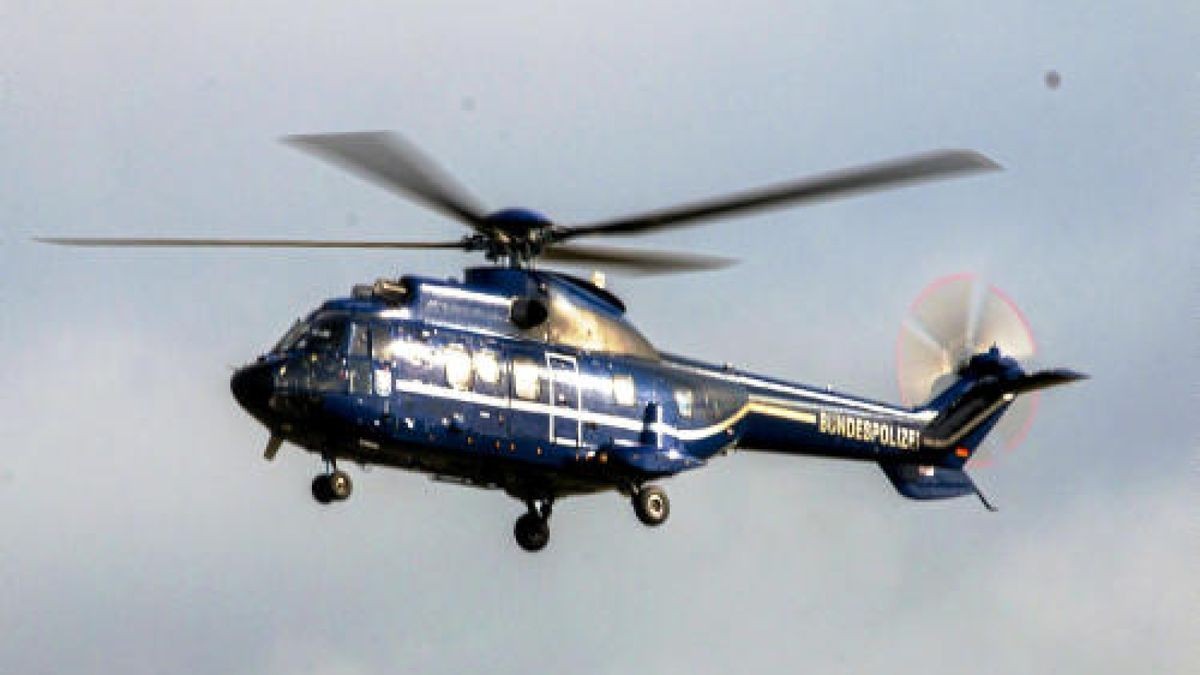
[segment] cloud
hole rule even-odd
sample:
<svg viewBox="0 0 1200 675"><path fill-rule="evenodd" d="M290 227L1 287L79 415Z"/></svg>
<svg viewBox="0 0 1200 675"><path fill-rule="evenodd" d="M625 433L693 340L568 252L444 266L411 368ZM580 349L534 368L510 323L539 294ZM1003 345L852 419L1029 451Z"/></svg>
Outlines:
<svg viewBox="0 0 1200 675"><path fill-rule="evenodd" d="M895 630L873 638L881 642L867 672L884 668L889 661L930 662L932 672L962 671L1003 673L1051 670L1062 672L1188 672L1200 665L1200 654L1193 638L1200 624L1195 608L1200 600L1200 587L1193 578L1194 561L1200 558L1200 525L1186 505L1195 498L1197 482L1185 479L1146 486L1102 500L1093 495L1055 509L1040 522L1020 531L1013 529L975 556L947 555L954 562L924 599L916 599L903 611Z"/></svg>

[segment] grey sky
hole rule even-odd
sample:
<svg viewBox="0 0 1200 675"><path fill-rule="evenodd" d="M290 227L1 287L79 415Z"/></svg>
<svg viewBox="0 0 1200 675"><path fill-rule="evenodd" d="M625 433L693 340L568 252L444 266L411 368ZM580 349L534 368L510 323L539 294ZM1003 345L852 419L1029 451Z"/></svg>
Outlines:
<svg viewBox="0 0 1200 675"><path fill-rule="evenodd" d="M0 3L0 267L2 387L0 670L7 672L632 672L1192 672L1200 669L1197 382L1199 11L1195 3L896 3L661 3L621 10L604 3L31 3ZM719 273L612 282L659 347L893 400L893 341L910 300L932 279L961 269L981 272L1013 295L1034 324L1044 364L1078 367L1096 379L1046 395L1028 442L978 478L1002 511L991 515L968 499L928 505L903 501L874 466L739 453L667 483L674 509L669 526L648 531L615 495L564 501L556 510L551 548L531 557L510 542L518 504L498 494L437 485L412 474L354 469L356 497L335 509L318 509L307 494L316 459L287 448L270 466L259 458L265 434L228 395L229 366L251 359L302 312L358 282L405 271L451 276L472 259L455 254L69 251L30 244L35 234L446 238L460 233L440 218L274 142L285 133L397 128L431 152L492 206L530 205L564 221L612 215L935 147L974 147L1005 165L1005 172L647 237L637 244L738 256L744 264ZM1051 67L1063 76L1056 91L1042 81Z"/></svg>

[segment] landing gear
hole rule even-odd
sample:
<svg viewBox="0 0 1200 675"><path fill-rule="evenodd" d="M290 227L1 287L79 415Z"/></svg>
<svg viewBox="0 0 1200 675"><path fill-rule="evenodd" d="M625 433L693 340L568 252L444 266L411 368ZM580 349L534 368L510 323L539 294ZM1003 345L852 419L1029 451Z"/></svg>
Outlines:
<svg viewBox="0 0 1200 675"><path fill-rule="evenodd" d="M544 548L548 543L550 534L548 522L534 513L526 513L517 519L514 529L514 535L519 546L526 551L535 552Z"/></svg>
<svg viewBox="0 0 1200 675"><path fill-rule="evenodd" d="M514 536L519 546L526 551L535 552L544 548L548 543L550 535L548 521L552 511L552 500L548 499L541 500L527 500L528 512L517 519L514 528Z"/></svg>
<svg viewBox="0 0 1200 675"><path fill-rule="evenodd" d="M334 500L342 501L349 498L353 489L353 485L349 475L345 472L340 470L336 470L329 475L329 483Z"/></svg>
<svg viewBox="0 0 1200 675"><path fill-rule="evenodd" d="M645 526L659 526L667 520L670 510L669 500L665 491L658 486L650 485L641 487L633 494L632 501L635 512L638 518Z"/></svg>
<svg viewBox="0 0 1200 675"><path fill-rule="evenodd" d="M345 501L352 493L353 485L349 475L345 471L337 470L334 465L330 462L331 471L318 475L313 479L311 488L314 499L321 504L329 504L335 501Z"/></svg>
<svg viewBox="0 0 1200 675"><path fill-rule="evenodd" d="M311 487L313 497L318 503L325 504L331 503L334 499L329 475L325 474L320 474L314 477Z"/></svg>

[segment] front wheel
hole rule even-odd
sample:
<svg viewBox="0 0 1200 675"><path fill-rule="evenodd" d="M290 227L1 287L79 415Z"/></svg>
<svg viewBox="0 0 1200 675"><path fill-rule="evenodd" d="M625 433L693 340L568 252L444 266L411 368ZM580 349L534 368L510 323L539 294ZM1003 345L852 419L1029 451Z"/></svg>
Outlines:
<svg viewBox="0 0 1200 675"><path fill-rule="evenodd" d="M335 498L331 484L329 475L325 474L320 474L315 476L312 482L311 487L313 498L319 503L323 505L329 505Z"/></svg>
<svg viewBox="0 0 1200 675"><path fill-rule="evenodd" d="M547 521L533 513L526 513L517 519L514 529L514 535L519 546L523 549L530 552L541 551L548 543L550 533Z"/></svg>
<svg viewBox="0 0 1200 675"><path fill-rule="evenodd" d="M665 491L660 487L651 485L643 487L635 493L632 500L635 512L639 520L647 526L659 526L667 520L670 512L669 500Z"/></svg>

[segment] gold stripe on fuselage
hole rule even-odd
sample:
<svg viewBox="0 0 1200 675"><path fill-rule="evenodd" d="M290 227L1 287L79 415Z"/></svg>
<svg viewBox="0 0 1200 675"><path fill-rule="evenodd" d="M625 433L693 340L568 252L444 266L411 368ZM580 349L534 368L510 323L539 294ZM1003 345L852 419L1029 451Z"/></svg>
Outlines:
<svg viewBox="0 0 1200 675"><path fill-rule="evenodd" d="M817 420L816 414L810 411L794 409L784 407L755 400L753 400L747 404L748 412L762 414L773 417L809 424L816 424Z"/></svg>

